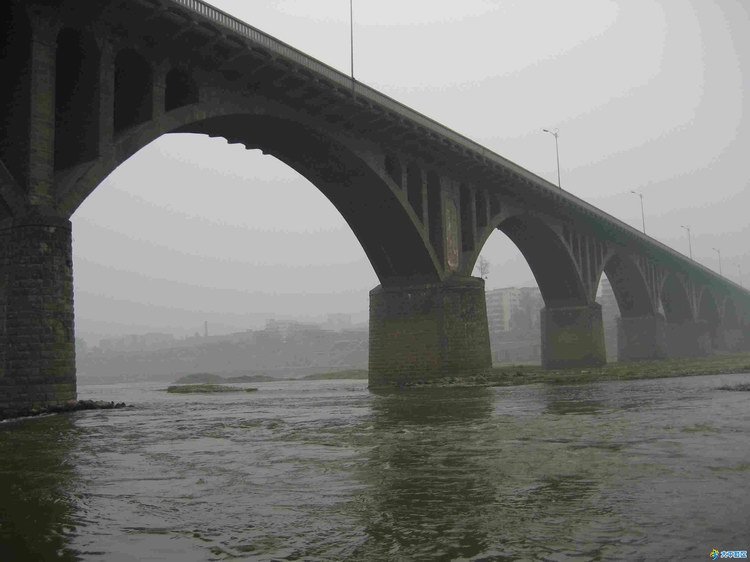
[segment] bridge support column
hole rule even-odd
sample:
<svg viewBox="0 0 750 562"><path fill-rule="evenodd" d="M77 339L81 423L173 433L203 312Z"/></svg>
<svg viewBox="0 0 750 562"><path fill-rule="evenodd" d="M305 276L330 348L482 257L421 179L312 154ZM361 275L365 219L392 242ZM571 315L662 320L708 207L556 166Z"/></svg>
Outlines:
<svg viewBox="0 0 750 562"><path fill-rule="evenodd" d="M596 303L585 306L545 308L540 311L541 321L542 365L545 369L554 369L578 367L600 366L606 363L604 335L601 306Z"/></svg>
<svg viewBox="0 0 750 562"><path fill-rule="evenodd" d="M0 418L22 414L30 410L63 403L76 398L71 225L69 220L45 216L31 216L20 219L13 219L0 226L0 346L3 355L0 359Z"/></svg>
<svg viewBox="0 0 750 562"><path fill-rule="evenodd" d="M667 346L665 320L661 314L643 316L641 317L620 317L617 322L618 334L618 361L633 361L659 359L667 357Z"/></svg>
<svg viewBox="0 0 750 562"><path fill-rule="evenodd" d="M713 343L716 349L724 351L738 351L742 349L743 335L741 328L720 323L715 327Z"/></svg>
<svg viewBox="0 0 750 562"><path fill-rule="evenodd" d="M370 292L369 387L378 387L400 385L445 377L460 377L480 374L491 369L491 358L483 279L470 277L450 279L442 283L389 287L378 286Z"/></svg>
<svg viewBox="0 0 750 562"><path fill-rule="evenodd" d="M712 341L710 330L707 324L703 322L687 321L680 323L665 323L666 348L668 357L696 357L708 355L712 349Z"/></svg>

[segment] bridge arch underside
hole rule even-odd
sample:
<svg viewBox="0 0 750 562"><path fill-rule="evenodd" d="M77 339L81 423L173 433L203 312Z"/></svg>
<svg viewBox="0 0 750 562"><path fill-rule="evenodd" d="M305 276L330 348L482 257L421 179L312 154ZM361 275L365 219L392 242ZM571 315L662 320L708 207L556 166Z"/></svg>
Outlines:
<svg viewBox="0 0 750 562"><path fill-rule="evenodd" d="M258 148L284 162L307 179L325 195L343 216L360 242L382 284L387 285L396 284L405 279L422 279L426 282L437 282L440 277L434 257L402 202L378 173L354 153L342 144L295 123L270 117L248 116L222 116L181 127L177 132L200 133L227 138L231 142L240 142L249 148Z"/></svg>
<svg viewBox="0 0 750 562"><path fill-rule="evenodd" d="M590 303L579 273L573 259L564 243L554 230L539 218L527 215L518 215L506 219L497 226L518 248L526 260L536 280L546 307L567 307L584 306Z"/></svg>
<svg viewBox="0 0 750 562"><path fill-rule="evenodd" d="M545 306L541 313L540 320L542 365L551 369L601 365L606 363L606 357L601 307L591 299L570 251L556 231L542 219L526 214L509 217L502 221L497 228L507 235L524 256L538 284Z"/></svg>
<svg viewBox="0 0 750 562"><path fill-rule="evenodd" d="M664 280L661 288L660 297L666 321L671 324L681 324L694 321L694 316L693 311L686 286L676 274L670 273Z"/></svg>
<svg viewBox="0 0 750 562"><path fill-rule="evenodd" d="M629 256L615 253L605 263L603 270L609 281L616 299L620 315L617 321L617 353L618 361L637 361L663 358L668 355L665 337L665 320L658 312L658 305L652 296L645 278L641 270Z"/></svg>
<svg viewBox="0 0 750 562"><path fill-rule="evenodd" d="M720 317L719 308L716 299L711 291L705 288L701 293L699 304L697 317L699 321L703 321L712 325L718 325L720 321Z"/></svg>
<svg viewBox="0 0 750 562"><path fill-rule="evenodd" d="M684 281L675 273L668 273L661 286L660 297L665 319L664 336L666 355L673 357L685 357L705 355L711 352L712 346L712 337L706 323L701 323L692 303L689 290Z"/></svg>
<svg viewBox="0 0 750 562"><path fill-rule="evenodd" d="M230 114L193 121L162 131L154 131L142 137L144 141L135 143L127 139L128 150L117 162L98 173L97 177L67 204L74 209L121 163L138 150L163 134L178 133L190 133L225 138L228 142L244 144L248 149L259 149L285 163L306 178L328 198L345 219L362 246L383 286L402 283L406 279L418 279L424 282L438 282L440 275L435 257L403 203L378 173L365 161L342 144L316 131L282 118L250 114Z"/></svg>
<svg viewBox="0 0 750 562"><path fill-rule="evenodd" d="M609 281L617 302L621 317L629 318L638 317L646 317L654 315L656 311L645 280L641 272L634 262L627 257L615 254L605 264L603 270Z"/></svg>

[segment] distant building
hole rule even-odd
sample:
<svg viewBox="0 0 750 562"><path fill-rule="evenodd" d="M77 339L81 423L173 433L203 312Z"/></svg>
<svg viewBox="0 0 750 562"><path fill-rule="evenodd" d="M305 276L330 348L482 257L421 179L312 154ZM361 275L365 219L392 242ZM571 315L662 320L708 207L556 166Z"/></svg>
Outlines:
<svg viewBox="0 0 750 562"><path fill-rule="evenodd" d="M491 349L494 362L504 363L521 362L537 362L541 359L540 340L540 312L544 305L539 289L535 287L509 287L486 291L486 302Z"/></svg>
<svg viewBox="0 0 750 562"><path fill-rule="evenodd" d="M120 337L101 339L98 346L101 351L110 352L143 351L164 348L171 346L175 341L173 334L159 333L146 333L148 334L135 335L133 334Z"/></svg>
<svg viewBox="0 0 750 562"><path fill-rule="evenodd" d="M511 312L518 307L520 296L520 290L514 287L509 288L496 289L486 292L486 303L489 329L490 333L505 332L510 331Z"/></svg>
<svg viewBox="0 0 750 562"><path fill-rule="evenodd" d="M333 314L328 314L322 328L329 330L338 331L349 329L352 325L351 314L338 313Z"/></svg>
<svg viewBox="0 0 750 562"><path fill-rule="evenodd" d="M518 331L527 331L539 327L539 312L544 306L540 291L537 287L510 287L486 291L486 301L489 329L491 333Z"/></svg>

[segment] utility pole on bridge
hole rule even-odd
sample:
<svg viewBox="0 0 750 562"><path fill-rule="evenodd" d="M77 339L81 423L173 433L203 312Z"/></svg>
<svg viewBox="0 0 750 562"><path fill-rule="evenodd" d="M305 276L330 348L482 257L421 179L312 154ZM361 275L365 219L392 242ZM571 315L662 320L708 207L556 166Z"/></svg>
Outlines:
<svg viewBox="0 0 750 562"><path fill-rule="evenodd" d="M353 32L353 0L350 0L350 45L351 67L351 77L354 81L354 55Z"/></svg>
<svg viewBox="0 0 750 562"><path fill-rule="evenodd" d="M691 235L691 230L689 226L687 226L681 225L681 227L687 231L689 246L689 254L691 261L693 258L692 250Z"/></svg>
<svg viewBox="0 0 750 562"><path fill-rule="evenodd" d="M559 149L558 141L559 131L556 127L555 129L548 130L550 129L542 129L543 132L546 132L554 136L556 149L557 166L558 186L561 190L560 170Z"/></svg>
<svg viewBox="0 0 750 562"><path fill-rule="evenodd" d="M715 248L712 249L718 254L719 264L719 274L723 276L722 270L722 266L721 253L719 249Z"/></svg>
<svg viewBox="0 0 750 562"><path fill-rule="evenodd" d="M640 199L641 208L642 216L642 225L643 233L646 234L645 225L645 218L643 202L643 196L641 192L636 192L638 191L631 190L631 193L638 195Z"/></svg>

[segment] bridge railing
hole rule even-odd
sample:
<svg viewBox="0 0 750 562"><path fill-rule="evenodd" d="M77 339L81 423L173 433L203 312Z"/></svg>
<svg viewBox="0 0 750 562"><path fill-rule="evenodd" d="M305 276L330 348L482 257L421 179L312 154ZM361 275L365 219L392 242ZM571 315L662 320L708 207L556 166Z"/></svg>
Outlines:
<svg viewBox="0 0 750 562"><path fill-rule="evenodd" d="M740 289L739 285L698 263L660 242L566 191L562 191L552 183L449 128L382 93L359 82L324 63L201 0L169 0L190 10L223 27L241 35L278 56L291 60L312 72L324 77L337 85L342 89L387 109L489 160L494 162L541 187L548 189L578 208L607 221L624 231L632 238L648 245L655 246L670 255L688 263L712 277L716 277Z"/></svg>

